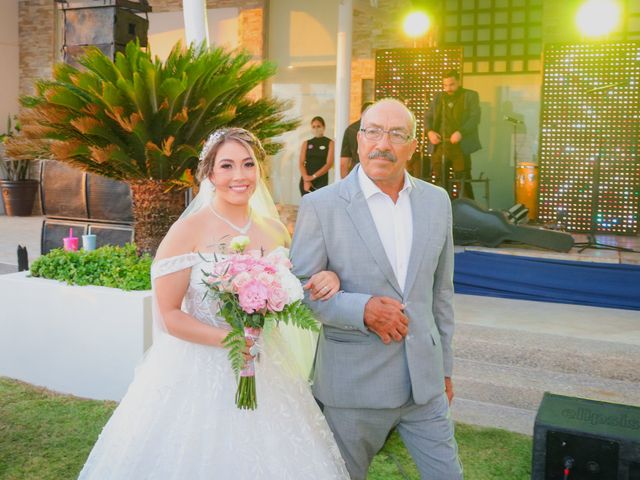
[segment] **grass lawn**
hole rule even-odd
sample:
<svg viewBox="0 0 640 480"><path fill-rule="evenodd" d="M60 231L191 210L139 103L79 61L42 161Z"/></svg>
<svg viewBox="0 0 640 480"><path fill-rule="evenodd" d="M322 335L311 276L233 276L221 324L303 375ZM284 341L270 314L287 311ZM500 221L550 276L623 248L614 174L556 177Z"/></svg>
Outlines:
<svg viewBox="0 0 640 480"><path fill-rule="evenodd" d="M94 442L117 404L113 402L86 400L53 393L48 390L0 377L0 479L21 479L56 480L76 478ZM458 424L456 432L466 480L502 479L517 480L530 478L530 466L531 438L501 430L481 428ZM419 475L409 455L395 432L374 460L369 473L370 480L419 479Z"/></svg>

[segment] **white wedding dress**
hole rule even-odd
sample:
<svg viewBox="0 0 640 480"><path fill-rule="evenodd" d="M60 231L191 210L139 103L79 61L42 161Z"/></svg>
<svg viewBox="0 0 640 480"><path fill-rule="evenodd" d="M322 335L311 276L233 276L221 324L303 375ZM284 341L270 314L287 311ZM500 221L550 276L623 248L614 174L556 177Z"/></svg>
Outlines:
<svg viewBox="0 0 640 480"><path fill-rule="evenodd" d="M182 480L215 479L227 480L348 479L348 474L332 434L313 397L305 380L291 368L286 346L276 328L262 334L260 359L256 363L256 382L258 407L255 411L238 409L235 404L236 380L225 349L187 342L160 331L141 365L137 368L133 382L99 437L79 477L83 479L167 479ZM202 322L222 327L227 325L217 314L217 305L202 284L203 270L210 271L210 264L194 253L156 261L152 268L152 279L191 267L191 279L182 309Z"/></svg>

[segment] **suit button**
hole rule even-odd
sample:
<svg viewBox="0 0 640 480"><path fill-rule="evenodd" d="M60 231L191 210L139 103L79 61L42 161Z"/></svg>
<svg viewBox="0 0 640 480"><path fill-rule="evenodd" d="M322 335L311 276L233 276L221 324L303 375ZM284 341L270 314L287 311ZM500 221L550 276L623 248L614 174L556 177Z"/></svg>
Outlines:
<svg viewBox="0 0 640 480"><path fill-rule="evenodd" d="M405 337L407 341L408 340L412 340L413 339L413 335L410 334Z"/></svg>

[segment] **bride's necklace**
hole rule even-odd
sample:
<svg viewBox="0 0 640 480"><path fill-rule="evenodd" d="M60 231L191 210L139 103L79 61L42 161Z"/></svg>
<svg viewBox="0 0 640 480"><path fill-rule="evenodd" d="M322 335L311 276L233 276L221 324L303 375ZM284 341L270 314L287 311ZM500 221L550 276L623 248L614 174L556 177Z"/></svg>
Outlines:
<svg viewBox="0 0 640 480"><path fill-rule="evenodd" d="M221 215L214 209L213 205L209 204L210 209L217 218L221 220L230 227L241 234L246 234L252 225L252 209L249 210L249 218L247 222L243 227L239 227L234 224L226 218Z"/></svg>

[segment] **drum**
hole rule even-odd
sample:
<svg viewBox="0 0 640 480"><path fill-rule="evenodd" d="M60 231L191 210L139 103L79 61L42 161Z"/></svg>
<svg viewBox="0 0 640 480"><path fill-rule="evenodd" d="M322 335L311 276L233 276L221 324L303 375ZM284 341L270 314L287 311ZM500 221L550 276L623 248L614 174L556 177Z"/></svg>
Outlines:
<svg viewBox="0 0 640 480"><path fill-rule="evenodd" d="M538 164L530 162L522 162L517 164L516 171L516 203L520 203L527 207L529 211L528 216L530 220L536 220L538 213L538 189L539 183Z"/></svg>

